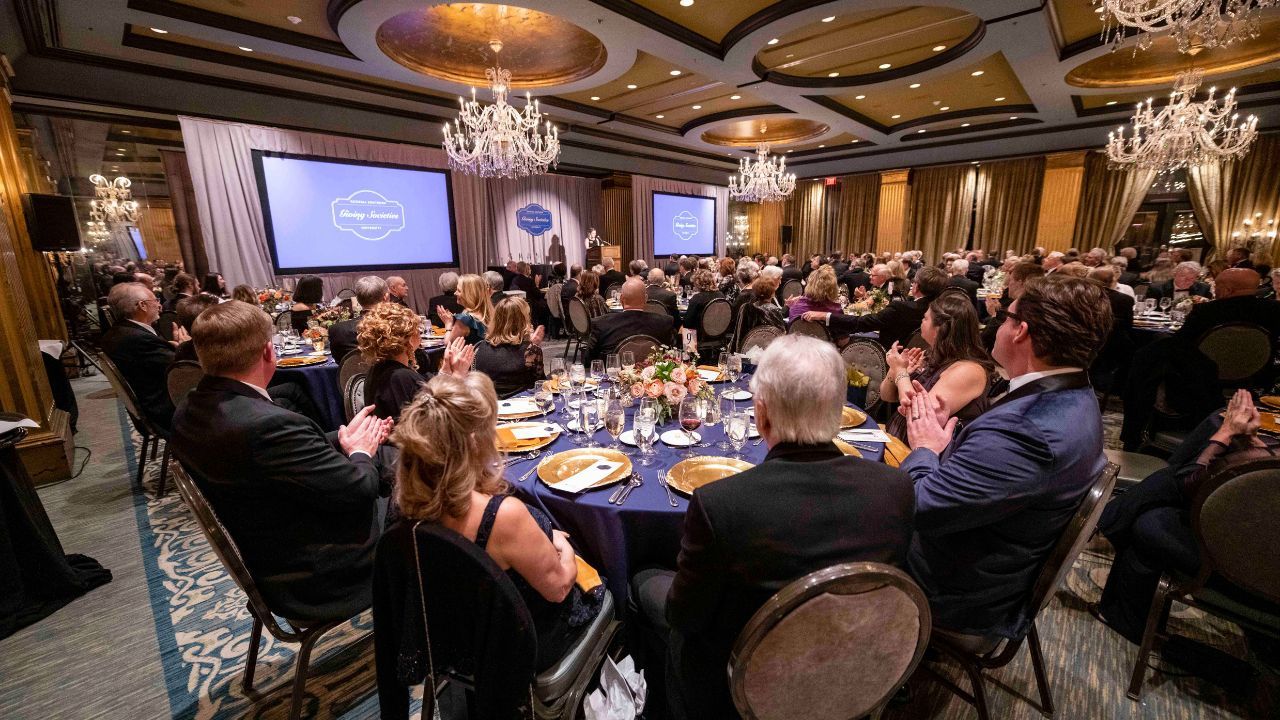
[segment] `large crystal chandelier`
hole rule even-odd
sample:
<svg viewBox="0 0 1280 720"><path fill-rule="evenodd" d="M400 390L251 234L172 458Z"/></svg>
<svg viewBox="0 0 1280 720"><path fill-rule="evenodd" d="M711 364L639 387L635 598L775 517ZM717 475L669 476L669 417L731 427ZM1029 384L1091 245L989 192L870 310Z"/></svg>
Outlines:
<svg viewBox="0 0 1280 720"><path fill-rule="evenodd" d="M545 136L540 133L542 118L537 101L532 101L527 93L523 114L506 102L512 74L498 65L496 57L503 45L500 40L492 40L489 45L495 54L495 67L485 69L494 99L493 105L483 106L475 99L476 91L473 87L470 103L459 97L460 112L452 127L444 123L444 145L451 167L463 173L486 177L516 178L546 173L549 165L555 165L559 152L558 130L547 120Z"/></svg>
<svg viewBox="0 0 1280 720"><path fill-rule="evenodd" d="M95 189L95 199L91 201L91 212L99 213L104 221L110 224L131 223L136 221L138 207L138 203L131 199L131 182L127 177L119 176L110 182L101 174L93 174L89 178Z"/></svg>
<svg viewBox="0 0 1280 720"><path fill-rule="evenodd" d="M1123 43L1128 27L1143 32L1134 49L1150 49L1155 33L1167 32L1176 39L1180 52L1194 54L1203 49L1224 46L1244 39L1257 37L1259 33L1258 11L1280 4L1280 0L1092 0L1097 10L1105 16L1103 36L1117 47Z"/></svg>
<svg viewBox="0 0 1280 720"><path fill-rule="evenodd" d="M732 198L745 202L771 202L785 200L795 189L796 175L786 173L785 157L781 156L770 158L770 144L763 142L757 145L756 158L741 158L738 175L730 177L730 194ZM768 127L762 124L760 132L765 133Z"/></svg>
<svg viewBox="0 0 1280 720"><path fill-rule="evenodd" d="M1238 122L1233 88L1223 97L1220 105L1214 98L1215 88L1210 88L1206 100L1198 102L1192 100L1201 82L1201 71L1196 69L1179 74L1168 104L1157 113L1153 110L1152 99L1139 103L1132 118L1133 134L1126 138L1123 126L1110 133L1107 148L1110 166L1114 169L1133 167L1154 170L1160 175L1187 167L1238 158L1247 153L1256 136L1257 117L1251 115L1243 122Z"/></svg>
<svg viewBox="0 0 1280 720"><path fill-rule="evenodd" d="M86 229L85 234L91 246L97 246L103 243L110 238L110 233L107 228L105 217L101 212L95 208L90 211L90 220L86 222Z"/></svg>

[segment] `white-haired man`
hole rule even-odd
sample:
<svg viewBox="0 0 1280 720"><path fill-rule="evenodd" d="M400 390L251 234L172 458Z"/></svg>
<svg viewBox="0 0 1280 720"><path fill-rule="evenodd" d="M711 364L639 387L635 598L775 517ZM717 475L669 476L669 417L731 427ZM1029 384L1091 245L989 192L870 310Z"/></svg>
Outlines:
<svg viewBox="0 0 1280 720"><path fill-rule="evenodd" d="M108 303L116 318L116 323L102 336L101 348L118 368L140 403L143 414L164 432L171 428L174 408L166 386L166 370L173 360L176 344L190 339L184 329L175 325L173 342L166 341L159 336L153 325L158 319L163 305L153 292L141 283L127 282L114 285L108 295Z"/></svg>
<svg viewBox="0 0 1280 720"><path fill-rule="evenodd" d="M1200 281L1202 269L1198 263L1191 261L1178 263L1174 270L1173 278L1165 282L1152 284L1148 289L1145 299L1152 299L1158 301L1167 296L1175 303L1189 296L1196 296L1206 299L1212 299L1213 295L1212 291L1208 284Z"/></svg>
<svg viewBox="0 0 1280 720"><path fill-rule="evenodd" d="M354 286L355 298L361 307L361 313L354 318L336 323L329 328L329 335L331 355L339 363L350 353L356 350L358 323L371 308L380 303L389 300L389 283L376 276L366 276L358 279Z"/></svg>
<svg viewBox="0 0 1280 720"><path fill-rule="evenodd" d="M971 266L970 261L965 259L956 259L950 264L947 286L959 288L967 295L972 303L977 307L977 291L980 285L968 276ZM980 268L984 267L974 262L973 267Z"/></svg>
<svg viewBox="0 0 1280 720"><path fill-rule="evenodd" d="M724 670L732 647L748 619L778 590L810 572L845 562L871 561L903 565L912 531L914 499L911 482L904 472L881 463L845 456L831 441L839 430L846 389L845 365L832 344L801 335L788 335L774 341L762 355L751 382L757 427L770 448L763 462L754 468L695 490L686 515L677 573L653 569L638 574L632 582L650 644L648 655L656 655L668 640L667 698L674 717L735 717ZM651 669L659 658L650 657Z"/></svg>
<svg viewBox="0 0 1280 720"><path fill-rule="evenodd" d="M412 307L407 300L409 289L406 281L402 277L396 276L391 276L386 279L387 299L391 302L407 307Z"/></svg>
<svg viewBox="0 0 1280 720"><path fill-rule="evenodd" d="M599 280L599 293L603 296L605 296L609 288L615 285L620 285L625 282L626 276L615 268L615 263L612 257L606 257L602 259L602 266L604 271Z"/></svg>
<svg viewBox="0 0 1280 720"><path fill-rule="evenodd" d="M443 322L439 317L437 308L442 306L455 315L461 313L463 309L456 297L459 278L457 273L450 271L441 274L438 280L442 293L429 299L428 311L426 315L435 326L443 327Z"/></svg>
<svg viewBox="0 0 1280 720"><path fill-rule="evenodd" d="M667 275L659 268L652 268L648 273L646 291L648 300L662 303L667 309L676 327L680 326L681 318L675 293L666 287Z"/></svg>
<svg viewBox="0 0 1280 720"><path fill-rule="evenodd" d="M1051 274L1060 268L1064 263L1065 254L1058 251L1053 251L1045 257L1042 264L1047 274Z"/></svg>
<svg viewBox="0 0 1280 720"><path fill-rule="evenodd" d="M501 273L491 270L484 273L483 277L490 287L491 293L491 302L495 305L506 297L504 290L506 284L506 280Z"/></svg>

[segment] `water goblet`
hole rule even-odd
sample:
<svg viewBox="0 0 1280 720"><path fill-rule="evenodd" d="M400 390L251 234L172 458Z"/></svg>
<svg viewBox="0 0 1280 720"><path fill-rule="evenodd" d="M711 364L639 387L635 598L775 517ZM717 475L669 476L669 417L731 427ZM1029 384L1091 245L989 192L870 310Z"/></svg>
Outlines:
<svg viewBox="0 0 1280 720"><path fill-rule="evenodd" d="M742 450L748 435L750 419L745 409L733 411L732 415L725 419L725 429L728 440L733 452L731 456L740 459L742 458Z"/></svg>
<svg viewBox="0 0 1280 720"><path fill-rule="evenodd" d="M622 367L626 372L630 373L634 372L635 360L633 351L624 351L620 353L620 359Z"/></svg>

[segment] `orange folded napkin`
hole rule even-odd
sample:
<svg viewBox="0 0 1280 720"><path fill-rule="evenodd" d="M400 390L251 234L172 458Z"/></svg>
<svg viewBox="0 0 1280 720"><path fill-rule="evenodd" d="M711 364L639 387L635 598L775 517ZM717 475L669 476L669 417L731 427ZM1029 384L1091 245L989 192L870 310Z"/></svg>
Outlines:
<svg viewBox="0 0 1280 720"><path fill-rule="evenodd" d="M583 592L589 592L602 584L600 577L597 571L579 556L574 555L577 567L577 572L576 583Z"/></svg>

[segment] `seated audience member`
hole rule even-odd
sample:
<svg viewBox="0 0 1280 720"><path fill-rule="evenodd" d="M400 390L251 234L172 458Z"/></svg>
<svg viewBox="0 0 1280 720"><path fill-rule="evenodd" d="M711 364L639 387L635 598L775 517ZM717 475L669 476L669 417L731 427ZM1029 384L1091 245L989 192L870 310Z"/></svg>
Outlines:
<svg viewBox="0 0 1280 720"><path fill-rule="evenodd" d="M366 402L373 406L375 417L397 419L403 407L409 403L431 374L420 372L416 354L421 342L418 315L406 307L388 302L381 302L369 308L357 327L358 350L371 365L366 375L365 392ZM450 344L441 363L441 372L466 374L474 355L474 347L465 345L462 338L454 338Z"/></svg>
<svg viewBox="0 0 1280 720"><path fill-rule="evenodd" d="M782 274L783 283L793 279L798 280L804 280L804 275L796 265L796 260L794 256L790 254L784 254L781 260Z"/></svg>
<svg viewBox="0 0 1280 720"><path fill-rule="evenodd" d="M529 305L532 316L537 324L542 325L546 323L549 313L544 294L540 288L541 276L533 276L531 264L522 261L517 264L517 275L512 278L509 289L525 292L524 298Z"/></svg>
<svg viewBox="0 0 1280 720"><path fill-rule="evenodd" d="M914 394L914 383L918 383L932 395L949 416L957 418L960 427L981 415L989 407L988 394L994 375L994 364L987 352L981 345L976 312L963 291L947 289L929 304L921 323L921 338L929 347L925 350L916 349L904 350L896 343L887 354L888 370L880 386L881 399L888 402L897 402ZM905 414L895 413L886 427L887 433L907 441Z"/></svg>
<svg viewBox="0 0 1280 720"><path fill-rule="evenodd" d="M599 294L599 275L592 271L583 271L579 273L577 287L577 299L581 300L585 306L589 318L595 318L608 313L608 307L605 299Z"/></svg>
<svg viewBox="0 0 1280 720"><path fill-rule="evenodd" d="M648 268L646 263L643 260L637 259L631 261L628 265L628 277L639 277L643 282L648 272Z"/></svg>
<svg viewBox="0 0 1280 720"><path fill-rule="evenodd" d="M1138 273L1128 271L1129 260L1126 257L1118 255L1110 259L1109 263L1112 267L1116 274L1117 284L1115 289L1136 298L1136 292L1133 287L1139 280Z"/></svg>
<svg viewBox="0 0 1280 720"><path fill-rule="evenodd" d="M749 618L776 592L805 574L840 563L866 561L903 565L912 529L913 500L911 482L904 472L879 463L843 455L831 440L838 433L846 386L845 365L833 345L807 336L791 335L778 338L764 351L751 381L757 427L770 448L763 464L695 490L686 513L677 573L649 569L633 578L633 596L637 600L654 656L668 640L668 699L675 717L702 718L736 717L725 673L730 651ZM649 668L659 659L651 656Z"/></svg>
<svg viewBox="0 0 1280 720"><path fill-rule="evenodd" d="M487 282L490 293L491 304L495 305L507 296L504 291L505 280L501 274L495 271L486 271L482 278Z"/></svg>
<svg viewBox="0 0 1280 720"><path fill-rule="evenodd" d="M1248 249L1241 247L1235 247L1228 250L1226 257L1226 261L1229 268L1249 269L1253 269L1254 265L1250 257L1250 253Z"/></svg>
<svg viewBox="0 0 1280 720"><path fill-rule="evenodd" d="M220 273L214 272L210 272L205 275L201 288L201 292L213 295L223 300L228 297L225 279Z"/></svg>
<svg viewBox="0 0 1280 720"><path fill-rule="evenodd" d="M691 273L691 287L694 293L690 298L688 305L682 319L682 327L699 332L703 313L708 303L723 296L718 290L715 278L710 270L700 269Z"/></svg>
<svg viewBox="0 0 1280 720"><path fill-rule="evenodd" d="M1106 505L1097 527L1117 551L1099 603L1090 608L1096 617L1134 644L1140 644L1153 595L1162 572L1171 571L1194 577L1200 570L1199 552L1189 517L1190 505L1197 495L1199 484L1227 464L1276 455L1277 447L1273 440L1264 441L1258 434L1260 418L1248 391L1241 389L1231 399L1224 414L1215 409L1186 439L1169 459L1170 463Z"/></svg>
<svg viewBox="0 0 1280 720"><path fill-rule="evenodd" d="M567 309L572 299L578 296L578 290L579 278L583 271L582 265L573 265L569 270L569 277L565 280L560 289L560 298L562 317L566 318L565 323L567 325ZM494 302L495 308L498 303Z"/></svg>
<svg viewBox="0 0 1280 720"><path fill-rule="evenodd" d="M1164 395L1174 409L1194 417L1201 417L1220 405L1221 396L1216 383L1217 366L1197 349L1198 342L1212 328L1228 323L1237 322L1256 324L1265 329L1274 343L1280 335L1280 304L1255 297L1258 279L1256 271L1230 267L1220 274L1215 285L1217 298L1213 301L1197 303L1187 315L1183 326L1171 336L1151 342L1134 353L1123 396L1124 414L1120 438L1126 450L1137 450L1142 444L1161 383L1178 390Z"/></svg>
<svg viewBox="0 0 1280 720"><path fill-rule="evenodd" d="M844 309L838 301L838 286L834 269L828 265L819 268L811 273L803 294L791 298L787 303L789 321L794 320L809 311L813 311L843 314Z"/></svg>
<svg viewBox="0 0 1280 720"><path fill-rule="evenodd" d="M155 285L155 281L153 276L144 272L135 272L133 275L133 282L143 285L148 290L155 294L157 289Z"/></svg>
<svg viewBox="0 0 1280 720"><path fill-rule="evenodd" d="M821 322L829 327L833 335L850 335L855 333L878 331L880 343L887 349L895 343L906 345L912 336L919 328L925 312L929 305L946 287L947 277L939 268L926 267L917 272L909 298L891 300L887 306L877 313L860 316L842 315L816 311L809 311L802 316L807 320Z"/></svg>
<svg viewBox="0 0 1280 720"><path fill-rule="evenodd" d="M320 307L323 297L323 281L318 276L309 276L302 277L297 283L293 297L294 302L290 310L291 316L291 328L300 333L308 328L308 322Z"/></svg>
<svg viewBox="0 0 1280 720"><path fill-rule="evenodd" d="M607 355L617 352L618 345L632 336L641 335L651 336L663 344L671 344L674 325L669 317L645 311L645 304L647 300L646 288L638 278L630 278L623 286L621 294L622 311L609 313L593 320L589 337L584 342L586 359L605 359Z"/></svg>
<svg viewBox="0 0 1280 720"><path fill-rule="evenodd" d="M378 450L390 430L391 421L374 418L369 407L328 438L313 421L272 403L266 391L276 367L272 322L259 308L233 300L205 309L195 321L192 335L206 375L175 415L172 441L173 454L189 472L237 546L260 592L275 612L291 620L310 621L350 617L370 606L374 547L382 531L384 510L378 498L388 489L380 471L392 462L391 452Z"/></svg>
<svg viewBox="0 0 1280 720"><path fill-rule="evenodd" d="M1188 261L1179 264L1174 268L1172 279L1162 282L1152 282L1148 289L1144 299L1150 299L1158 301L1165 297L1169 297L1175 303L1189 296L1194 296L1206 299L1212 298L1213 294L1208 284L1200 281L1201 266L1194 262Z"/></svg>
<svg viewBox="0 0 1280 720"><path fill-rule="evenodd" d="M1045 559L1105 464L1101 420L1097 402L1085 371L1111 328L1110 306L1097 283L1057 274L1027 283L1022 296L1012 304L999 331L993 356L1010 376L1010 391L953 437L956 422L918 382L908 407L908 438L913 450L900 466L915 480L915 531L908 568L930 600L935 629L968 636L962 640L976 649L990 649L1002 638L1021 638L1028 631L1034 609L1028 607L1029 596Z"/></svg>
<svg viewBox="0 0 1280 720"><path fill-rule="evenodd" d="M197 283L195 277L186 273L179 273L174 278L171 287L172 291L172 295L170 299L166 301L163 308L165 312L175 312L177 304L182 300L186 298L193 297L197 291Z"/></svg>
<svg viewBox="0 0 1280 720"><path fill-rule="evenodd" d="M717 262L716 273L717 289L727 298L731 288L736 287L736 271L737 267L735 262L732 258L724 257Z"/></svg>
<svg viewBox="0 0 1280 720"><path fill-rule="evenodd" d="M386 279L387 295L387 300L393 303L412 309L408 301L409 289L407 283L402 277L396 276L391 276Z"/></svg>
<svg viewBox="0 0 1280 720"><path fill-rule="evenodd" d="M666 262L662 268L666 277L675 277L679 272L679 264L680 256L674 253L669 255L668 261Z"/></svg>
<svg viewBox="0 0 1280 720"><path fill-rule="evenodd" d="M452 272L445 272L440 275L438 280L441 290L441 294L430 298L426 316L435 327L444 327L443 323L436 308L444 307L450 312L456 314L462 312L462 307L459 303L456 296L458 286L459 274Z"/></svg>
<svg viewBox="0 0 1280 720"><path fill-rule="evenodd" d="M870 277L863 267L860 261L856 261L850 265L850 269L842 275L838 276L839 283L846 288L846 295L851 298L855 297L859 288L866 290L871 288L871 281Z"/></svg>
<svg viewBox="0 0 1280 720"><path fill-rule="evenodd" d="M971 268L969 261L963 259L959 259L952 262L949 271L948 287L960 288L977 308L977 291L981 286L980 282L973 280L968 274ZM974 263L972 267L980 273L983 273L983 266Z"/></svg>
<svg viewBox="0 0 1280 720"><path fill-rule="evenodd" d="M1095 360L1092 370L1097 372L1114 370L1118 372L1127 371L1133 351L1133 343L1131 335L1133 324L1134 298L1118 290L1116 280L1117 275L1114 267L1105 264L1094 267L1089 273L1089 278L1103 286L1112 309L1113 325L1106 342Z"/></svg>
<svg viewBox="0 0 1280 720"><path fill-rule="evenodd" d="M690 287L692 274L696 268L696 261L692 258L686 257L682 257L679 263L679 271L678 275L671 278L674 287L685 288Z"/></svg>
<svg viewBox="0 0 1280 720"><path fill-rule="evenodd" d="M658 267L649 271L646 291L648 300L659 302L665 306L673 321L674 325L679 326L681 318L676 294L666 286L667 277Z"/></svg>
<svg viewBox="0 0 1280 720"><path fill-rule="evenodd" d="M606 257L601 260L605 272L599 277L599 293L604 297L610 288L616 285L620 286L626 280L626 276L615 268L614 258Z"/></svg>
<svg viewBox="0 0 1280 720"><path fill-rule="evenodd" d="M252 287L246 284L236 285L232 292L231 299L254 305L258 305L258 295L256 290Z"/></svg>
<svg viewBox="0 0 1280 720"><path fill-rule="evenodd" d="M735 317L742 306L754 302L754 297L751 287L757 275L758 270L752 261L740 263L735 274L735 284L727 291L723 291L733 306Z"/></svg>
<svg viewBox="0 0 1280 720"><path fill-rule="evenodd" d="M122 283L112 287L108 295L108 302L118 320L101 338L101 347L116 366L136 396L144 416L164 432L171 428L174 409L167 390L166 371L173 360L175 346L189 338L184 330L175 327L173 342L166 341L159 336L153 326L160 314L162 304L149 289L138 283Z"/></svg>
<svg viewBox="0 0 1280 720"><path fill-rule="evenodd" d="M391 440L400 450L395 497L403 517L388 533L409 532L417 521L437 523L472 541L508 574L529 610L537 636L536 670L543 671L560 659L599 612L603 587L587 595L576 586L577 571L576 554L564 532L553 529L551 521L542 511L509 494L496 449L497 400L491 381L484 374L472 373L462 378L442 375L431 380L404 411Z"/></svg>
<svg viewBox="0 0 1280 720"><path fill-rule="evenodd" d="M358 279L354 286L355 297L361 308L361 312L354 318L334 323L329 329L329 339L331 355L335 362L341 363L350 353L356 351L358 344L357 335L358 325L373 307L388 300L388 287L386 282L378 276L366 276Z"/></svg>
<svg viewBox="0 0 1280 720"><path fill-rule="evenodd" d="M474 345L484 339L487 326L491 320L493 310L492 297L489 285L478 275L467 274L460 277L457 298L464 311L455 315L443 307L437 308L437 312L448 331L446 337L450 342L456 338L464 338L466 345Z"/></svg>
<svg viewBox="0 0 1280 720"><path fill-rule="evenodd" d="M993 349L998 330L1005 320L1008 307L1020 296L1026 283L1033 278L1043 277L1045 273L1043 266L1029 261L1015 263L1006 275L1005 287L999 298L989 297L985 300L988 319L981 333L983 347L989 352Z"/></svg>
<svg viewBox="0 0 1280 720"><path fill-rule="evenodd" d="M871 267L868 277L870 286L861 291L854 287L854 299L862 299L870 290L879 290L886 293L892 298L903 297L907 294L904 284L896 284L886 263L877 263Z"/></svg>
<svg viewBox="0 0 1280 720"><path fill-rule="evenodd" d="M520 297L508 297L495 307L493 321L484 341L475 346L474 369L489 376L498 395L505 398L532 388L537 381L544 379L542 341L544 333L543 326L533 331L528 304ZM598 294L592 293L594 299L603 302Z"/></svg>
<svg viewBox="0 0 1280 720"><path fill-rule="evenodd" d="M196 318L206 309L215 305L219 304L220 300L214 296L202 293L193 297L186 297L178 302L176 307L177 325L183 329L186 339L178 344L174 350L173 362L186 361L199 362L194 343L189 337Z"/></svg>

